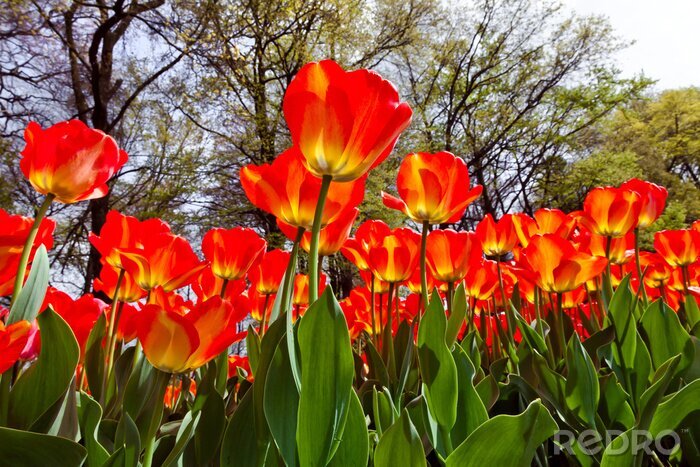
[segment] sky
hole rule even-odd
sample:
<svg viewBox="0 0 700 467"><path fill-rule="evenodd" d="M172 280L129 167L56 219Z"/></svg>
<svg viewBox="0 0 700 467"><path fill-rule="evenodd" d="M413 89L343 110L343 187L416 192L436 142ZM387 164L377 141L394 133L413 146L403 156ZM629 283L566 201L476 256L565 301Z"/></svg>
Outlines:
<svg viewBox="0 0 700 467"><path fill-rule="evenodd" d="M564 4L581 14L601 14L608 17L614 29L624 40L635 40L634 44L619 54L619 65L625 76L633 76L643 71L647 77L658 80L655 89L659 90L696 85L700 87L700 0L563 0Z"/></svg>

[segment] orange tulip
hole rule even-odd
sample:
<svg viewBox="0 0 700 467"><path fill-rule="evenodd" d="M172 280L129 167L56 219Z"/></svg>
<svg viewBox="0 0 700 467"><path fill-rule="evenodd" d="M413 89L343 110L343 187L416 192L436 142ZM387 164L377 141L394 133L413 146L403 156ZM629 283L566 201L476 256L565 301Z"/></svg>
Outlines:
<svg viewBox="0 0 700 467"><path fill-rule="evenodd" d="M514 227L511 215L507 214L502 217L498 222L494 222L493 216L487 214L477 226L475 232L481 243L484 254L488 256L500 256L504 255L512 250L516 244L518 240Z"/></svg>
<svg viewBox="0 0 700 467"><path fill-rule="evenodd" d="M242 168L240 174L241 185L252 204L264 211L270 213L287 224L308 230L312 229L315 211L321 188L322 181L306 170L301 160L298 149L292 148L279 155L271 164L265 164L260 166L250 165ZM331 183L324 208L321 223L322 227L338 219L345 210L358 206L363 199L365 179L362 178L351 183Z"/></svg>
<svg viewBox="0 0 700 467"><path fill-rule="evenodd" d="M420 268L416 268L408 279L402 283L413 293L417 293L420 294L422 288ZM436 284L435 279L429 269L426 276L427 282L427 290L431 291L435 288Z"/></svg>
<svg viewBox="0 0 700 467"><path fill-rule="evenodd" d="M583 213L579 220L584 225L593 233L608 237L620 237L625 235L637 226L642 203L640 195L633 191L611 187L602 188L598 187L590 191L584 200Z"/></svg>
<svg viewBox="0 0 700 467"><path fill-rule="evenodd" d="M189 244L184 238L167 233L161 233L144 240L144 249L133 248L120 251L121 262L128 273L132 275L137 284L142 288L148 291L160 286L167 292L188 285L192 280L206 265L199 260Z"/></svg>
<svg viewBox="0 0 700 467"><path fill-rule="evenodd" d="M36 122L30 122L24 133L26 145L22 153L20 168L35 189L45 195L53 195L57 201L68 204L80 201L104 197L108 191L107 181L127 162L127 153L120 149L112 138L100 131L89 128L78 119L55 124L44 131Z"/></svg>
<svg viewBox="0 0 700 467"><path fill-rule="evenodd" d="M146 305L139 315L137 326L137 333L146 357L151 364L162 371L172 373L183 373L199 368L224 351L234 342L243 338L243 334L237 332L236 325L243 316L230 302L216 296L199 304L191 311L184 315L164 309L156 305Z"/></svg>
<svg viewBox="0 0 700 467"><path fill-rule="evenodd" d="M294 287L292 301L293 305L298 306L305 306L309 305L309 276L304 274L296 274L294 281ZM327 277L322 272L319 279L319 293L320 295L326 287Z"/></svg>
<svg viewBox="0 0 700 467"><path fill-rule="evenodd" d="M32 325L27 321L23 320L6 326L0 319L0 375L11 368L19 359L21 354L27 343Z"/></svg>
<svg viewBox="0 0 700 467"><path fill-rule="evenodd" d="M366 270L364 271L360 270L360 276L364 282L368 290L374 290L375 294L383 294L388 292L390 284L378 278L371 270Z"/></svg>
<svg viewBox="0 0 700 467"><path fill-rule="evenodd" d="M654 247L659 254L665 259L667 263L673 266L687 266L695 262L700 255L700 231L689 229L683 230L666 230L655 233L654 240Z"/></svg>
<svg viewBox="0 0 700 467"><path fill-rule="evenodd" d="M359 212L358 208L353 208L345 211L335 220L320 230L318 252L319 256L329 256L334 254L340 250L349 237L350 232ZM277 223L281 231L293 242L296 238L297 229L293 226L289 225L278 219ZM301 238L300 247L309 253L311 240L311 231L306 231Z"/></svg>
<svg viewBox="0 0 700 467"><path fill-rule="evenodd" d="M263 295L276 294L279 288L290 259L291 253L276 249L263 254L256 265L252 266L249 276L252 285L259 295Z"/></svg>
<svg viewBox="0 0 700 467"><path fill-rule="evenodd" d="M4 210L0 208L0 296L8 295L12 292L21 256L32 226L34 219L17 215L11 215ZM37 248L42 244L49 250L53 245L53 234L56 224L52 219L45 218L41 222L30 253L31 260Z"/></svg>
<svg viewBox="0 0 700 467"><path fill-rule="evenodd" d="M111 298L115 298L116 286L120 272L109 264L104 264L100 272L100 277L95 279L93 283L94 290L103 292L107 296ZM118 290L117 300L124 302L134 302L139 300L146 295L146 291L140 287L129 273L124 273L123 277Z"/></svg>
<svg viewBox="0 0 700 467"><path fill-rule="evenodd" d="M371 248L369 252L369 265L373 273L382 280L389 283L396 283L404 281L409 278L414 271L418 263L420 246L420 236L412 230L405 228L399 228L391 231L391 233L383 238L381 242Z"/></svg>
<svg viewBox="0 0 700 467"><path fill-rule="evenodd" d="M203 301L215 296L220 295L224 284L224 280L218 277L213 274L211 266L208 266L201 271L197 277L192 283L192 288L199 301ZM247 285L245 279L240 279L227 282L223 299L232 300L245 291Z"/></svg>
<svg viewBox="0 0 700 467"><path fill-rule="evenodd" d="M640 264L643 271L644 279L644 283L647 287L654 288L660 288L665 286L671 277L673 269L658 253L640 252Z"/></svg>
<svg viewBox="0 0 700 467"><path fill-rule="evenodd" d="M542 208L534 212L534 219L523 213L519 213L512 216L513 226L520 242L523 247L527 246L530 238L535 235L550 234L556 234L563 238L568 238L574 228L576 221L574 217L565 213L562 210Z"/></svg>
<svg viewBox="0 0 700 467"><path fill-rule="evenodd" d="M262 295L258 294L255 290L249 289L246 294L239 296L234 303L238 307L249 312L252 318L258 322L262 322L264 312L266 321L269 319L276 296L274 294Z"/></svg>
<svg viewBox="0 0 700 467"><path fill-rule="evenodd" d="M134 217L125 215L112 209L107 215L105 224L101 228L99 235L91 232L88 238L93 247L102 255L102 259L108 264L118 269L122 268L120 252L124 250L142 250L149 239L162 233L170 233L170 228L167 223L158 218L140 221Z"/></svg>
<svg viewBox="0 0 700 467"><path fill-rule="evenodd" d="M237 227L229 230L217 228L208 231L205 235L202 242L202 250L205 257L211 264L212 272L218 277L225 280L234 280L243 279L254 262L265 250L267 243L253 229Z"/></svg>
<svg viewBox="0 0 700 467"><path fill-rule="evenodd" d="M605 269L607 262L606 258L593 256L576 250L570 242L554 234L546 234L539 236L532 237L528 246L522 251L519 265L527 279L535 283L545 292L566 292L576 289L587 281L599 275Z"/></svg>
<svg viewBox="0 0 700 467"><path fill-rule="evenodd" d="M445 230L436 230L429 233L427 239L426 254L429 271L436 279L446 282L459 282L467 275L471 264L481 258L481 245L475 233L471 232L457 232L450 229Z"/></svg>
<svg viewBox="0 0 700 467"><path fill-rule="evenodd" d="M387 224L379 220L369 220L362 223L358 228L354 237L347 240L341 250L342 254L361 271L367 271L370 269L369 262L369 251L375 245L381 243L384 237L390 234L391 230Z"/></svg>
<svg viewBox="0 0 700 467"><path fill-rule="evenodd" d="M240 369L245 373L246 379L250 382L254 382L254 377L250 367L249 360L248 356L230 355L228 358L228 378L232 378L232 377L237 375Z"/></svg>
<svg viewBox="0 0 700 467"><path fill-rule="evenodd" d="M330 59L319 62L306 64L287 87L283 102L283 110L294 145L300 149L306 166L316 177L331 176L335 181L346 182L358 179L384 160L392 150L400 134L409 124L412 112L408 104L401 102L394 86L375 72L364 70L347 72Z"/></svg>
<svg viewBox="0 0 700 467"><path fill-rule="evenodd" d="M610 264L619 265L629 262L634 256L634 251L635 239L634 232L630 232L624 236L611 239L610 245L609 260ZM608 241L608 237L600 236L589 232L588 235L584 235L579 249L595 256L606 257L606 250Z"/></svg>
<svg viewBox="0 0 700 467"><path fill-rule="evenodd" d="M385 206L404 212L409 217L418 222L428 222L432 224L449 223L457 222L463 215L468 205L474 201L482 193L482 186L477 186L469 190L469 175L466 165L463 160L448 152L432 153L413 153L405 157L400 166L397 179L397 189L401 200L382 191L382 199Z"/></svg>
<svg viewBox="0 0 700 467"><path fill-rule="evenodd" d="M628 190L636 192L640 197L641 206L638 221L637 227L642 228L648 227L658 219L664 210L668 192L664 187L652 183L634 178L620 185L620 189Z"/></svg>
<svg viewBox="0 0 700 467"><path fill-rule="evenodd" d="M464 281L465 291L468 296L475 300L486 300L490 299L498 286L498 278L497 263L494 261L473 257L470 266L470 270L469 274L465 276Z"/></svg>

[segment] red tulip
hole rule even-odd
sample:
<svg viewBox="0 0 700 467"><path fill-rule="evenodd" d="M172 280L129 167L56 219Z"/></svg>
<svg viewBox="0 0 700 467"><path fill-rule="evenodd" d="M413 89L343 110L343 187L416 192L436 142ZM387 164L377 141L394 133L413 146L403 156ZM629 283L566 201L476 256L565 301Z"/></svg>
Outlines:
<svg viewBox="0 0 700 467"><path fill-rule="evenodd" d="M665 259L667 263L673 266L687 266L695 262L700 255L700 231L690 229L685 230L667 230L656 232L654 239L654 247L659 254Z"/></svg>
<svg viewBox="0 0 700 467"><path fill-rule="evenodd" d="M644 278L644 283L647 287L654 288L660 288L666 286L671 276L673 269L658 253L640 252L640 263Z"/></svg>
<svg viewBox="0 0 700 467"><path fill-rule="evenodd" d="M279 288L290 259L290 253L276 249L263 254L256 265L252 266L249 276L252 285L259 295L263 295L276 294Z"/></svg>
<svg viewBox="0 0 700 467"><path fill-rule="evenodd" d="M139 315L137 331L145 356L152 365L162 371L173 373L183 373L199 368L224 351L234 342L242 338L243 334L237 332L236 325L243 316L230 302L214 297L199 304L191 311L184 315L164 309L156 305L146 305Z"/></svg>
<svg viewBox="0 0 700 467"><path fill-rule="evenodd" d="M95 298L90 294L86 294L74 301L68 294L53 288L49 288L47 292L43 308L49 306L66 321L72 330L81 351L81 361L84 356L85 346L90 333L101 314L105 311L108 306L100 300Z"/></svg>
<svg viewBox="0 0 700 467"><path fill-rule="evenodd" d="M570 242L554 234L546 234L531 238L529 245L522 251L519 266L523 269L522 273L529 281L536 283L544 292L566 292L576 289L587 281L599 275L605 269L607 262L605 258L592 256L586 253L577 251Z"/></svg>
<svg viewBox="0 0 700 467"><path fill-rule="evenodd" d="M151 219L140 221L134 217L125 215L112 209L107 215L105 224L101 228L99 235L91 232L88 237L90 242L101 255L105 262L118 269L122 268L120 252L126 250L143 250L150 239L162 233L170 233L170 227L160 219Z"/></svg>
<svg viewBox="0 0 700 467"><path fill-rule="evenodd" d="M0 319L0 375L8 370L18 361L29 337L31 325L28 321L23 320L6 326Z"/></svg>
<svg viewBox="0 0 700 467"><path fill-rule="evenodd" d="M368 263L373 273L382 280L391 283L396 283L401 282L409 278L418 264L420 246L420 236L415 232L406 228L400 228L392 230L391 234L384 237L381 242L372 247L369 252Z"/></svg>
<svg viewBox="0 0 700 467"><path fill-rule="evenodd" d="M512 250L518 241L511 215L507 214L502 217L498 222L494 222L493 216L487 214L477 226L475 232L481 243L484 254L488 256L500 256L504 255Z"/></svg>
<svg viewBox="0 0 700 467"><path fill-rule="evenodd" d="M283 110L294 144L303 153L303 160L308 170L318 177L328 175L341 182L353 181L361 177L385 159L393 148L400 134L409 124L412 112L408 104L400 102L398 94L393 85L374 72L366 70L347 72L330 59L319 62L306 64L287 87L283 102Z"/></svg>
<svg viewBox="0 0 700 467"><path fill-rule="evenodd" d="M432 153L413 153L405 157L400 166L397 181L397 187L401 200L382 191L382 199L386 206L403 212L412 219L418 222L428 222L432 224L449 223L457 222L463 215L468 205L474 201L482 193L482 187L478 185L469 190L469 175L466 165L463 160L448 152Z"/></svg>
<svg viewBox="0 0 700 467"><path fill-rule="evenodd" d="M668 194L666 188L653 183L637 179L631 179L621 185L620 189L630 190L636 192L640 197L641 207L638 219L638 223L637 227L642 228L647 227L657 220L663 212Z"/></svg>
<svg viewBox="0 0 700 467"><path fill-rule="evenodd" d="M446 230L436 230L429 233L427 238L426 253L428 267L432 275L438 280L448 282L457 282L462 280L468 273L470 265L481 258L481 243L474 232L457 232L450 229Z"/></svg>
<svg viewBox="0 0 700 467"><path fill-rule="evenodd" d="M577 220L571 215L565 214L562 210L542 208L534 212L534 219L523 213L514 214L512 217L513 225L519 240L522 246L525 247L529 244L529 239L535 235L552 234L556 234L563 238L568 238L572 231Z"/></svg>
<svg viewBox="0 0 700 467"><path fill-rule="evenodd" d="M267 243L254 230L247 228L238 227L228 230L218 228L208 231L205 235L202 242L202 250L206 259L211 263L212 272L219 278L227 280L234 280L243 279L254 262L265 250Z"/></svg>
<svg viewBox="0 0 700 467"><path fill-rule="evenodd" d="M168 292L189 284L193 279L206 265L199 260L189 244L184 238L167 233L161 233L145 240L143 249L126 249L120 252L122 263L127 272L131 274L138 285L145 290L151 290L159 286Z"/></svg>
<svg viewBox="0 0 700 467"><path fill-rule="evenodd" d="M232 378L232 377L237 375L240 369L245 373L246 379L250 382L254 382L254 377L250 367L249 360L248 356L230 355L228 358L228 378Z"/></svg>
<svg viewBox="0 0 700 467"><path fill-rule="evenodd" d="M21 256L32 226L34 219L17 215L11 215L1 208L0 210L0 296L10 295L12 292ZM45 218L41 222L30 255L30 260L39 246L43 245L48 249L53 248L53 234L56 224L54 220Z"/></svg>
<svg viewBox="0 0 700 467"><path fill-rule="evenodd" d="M20 168L35 189L45 195L53 195L58 202L69 203L104 197L108 191L107 183L112 177L126 162L128 157L125 151L119 149L115 141L103 132L89 128L78 119L55 124L44 131L36 122L29 122L24 135L26 145L22 153Z"/></svg>
<svg viewBox="0 0 700 467"><path fill-rule="evenodd" d="M329 256L338 252L347 240L355 220L360 211L356 208L352 208L345 211L335 220L320 230L318 252L319 256ZM289 225L278 219L277 222L280 229L290 240L295 241L297 230L294 226ZM300 244L301 248L309 253L311 240L311 231L306 231L303 235Z"/></svg>
<svg viewBox="0 0 700 467"><path fill-rule="evenodd" d="M641 207L641 197L636 192L612 187L599 188L592 189L588 194L584 202L583 211L580 221L592 232L598 235L610 237L620 237L625 235L637 226Z"/></svg>

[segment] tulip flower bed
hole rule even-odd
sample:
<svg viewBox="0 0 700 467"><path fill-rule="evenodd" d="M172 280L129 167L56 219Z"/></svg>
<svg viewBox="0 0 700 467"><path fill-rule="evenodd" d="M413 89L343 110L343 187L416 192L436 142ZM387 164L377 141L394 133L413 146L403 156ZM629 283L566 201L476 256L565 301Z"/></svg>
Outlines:
<svg viewBox="0 0 700 467"><path fill-rule="evenodd" d="M700 313L696 299L700 284L700 223L685 230L656 232L653 252L640 251L637 236L663 213L666 189L641 180L591 190L580 212L566 213L554 209L484 218L472 232L448 229L481 194L481 186L471 187L464 160L447 152L409 154L399 168L395 194L381 193L385 206L403 212L417 228L391 228L379 220L366 220L353 231L367 173L388 156L412 115L391 84L368 70L347 72L331 61L307 64L289 85L283 106L293 146L267 165L243 167L240 181L253 206L274 215L292 245L289 251L268 248L265 240L249 228L213 229L202 238L202 259L160 219L139 220L112 210L100 232L90 234L89 242L102 255L102 270L93 288L110 299L103 301L88 294L76 299L51 287L47 249L52 248L55 222L45 215L51 203L74 203L105 196L108 181L128 160L112 138L73 120L44 129L33 123L27 126L20 168L37 191L46 197L33 219L0 211L0 296L11 296L11 306L0 313L0 464L16 466L216 465L227 466L389 466L578 465L585 466L700 465ZM339 301L322 273L324 257L339 252L356 266L365 284ZM308 252L308 275L299 274L300 248ZM234 343L245 341L247 356L229 354ZM177 292L189 287L197 298L190 302ZM250 315L254 324L242 330L240 323Z"/></svg>

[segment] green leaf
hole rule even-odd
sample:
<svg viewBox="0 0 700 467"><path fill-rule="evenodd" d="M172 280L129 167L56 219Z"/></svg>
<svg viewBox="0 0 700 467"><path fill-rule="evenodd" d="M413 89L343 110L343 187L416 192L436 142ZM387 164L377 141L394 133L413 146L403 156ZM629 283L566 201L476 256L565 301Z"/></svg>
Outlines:
<svg viewBox="0 0 700 467"><path fill-rule="evenodd" d="M143 355L138 363L127 384L124 397L123 413L128 413L138 427L142 446L145 445L147 440L154 437L160 425L163 412L163 398L171 375L153 367Z"/></svg>
<svg viewBox="0 0 700 467"><path fill-rule="evenodd" d="M452 349L457 339L460 330L466 316L467 308L467 302L465 290L463 283L460 283L455 291L453 300L451 313L448 319L446 334L446 343L449 349Z"/></svg>
<svg viewBox="0 0 700 467"><path fill-rule="evenodd" d="M248 328L248 331L246 337L246 348L250 366L252 372L254 376L257 371L258 363L260 356L261 349L260 348L260 337L255 327L251 324Z"/></svg>
<svg viewBox="0 0 700 467"><path fill-rule="evenodd" d="M87 454L86 448L72 441L59 437L0 427L0 458L3 465L12 466L51 466L80 467Z"/></svg>
<svg viewBox="0 0 700 467"><path fill-rule="evenodd" d="M201 411L201 418L196 427L194 438L190 443L186 455L195 457L188 463L199 465L209 465L216 455L226 426L225 409L224 399L214 386L214 374L208 372L198 388L197 394L191 411Z"/></svg>
<svg viewBox="0 0 700 467"><path fill-rule="evenodd" d="M647 430L658 407L675 374L682 356L678 355L670 359L657 370L654 378L654 382L642 395L640 401L640 412L637 425L637 429Z"/></svg>
<svg viewBox="0 0 700 467"><path fill-rule="evenodd" d="M79 412L80 426L88 456L87 461L88 467L99 467L109 458L109 452L98 442L98 429L102 416L102 407L91 397L85 393L81 392L79 400Z"/></svg>
<svg viewBox="0 0 700 467"><path fill-rule="evenodd" d="M483 423L488 420L488 412L474 386L473 379L476 372L475 368L465 351L457 344L452 353L456 364L458 379L458 392L457 415L456 423L452 429L451 438L455 444L459 444L465 440L475 429Z"/></svg>
<svg viewBox="0 0 700 467"><path fill-rule="evenodd" d="M671 358L681 353L682 358L678 368L679 373L690 365L695 352L694 346L689 335L683 327L675 311L669 307L661 300L657 300L648 307L641 320L641 324L647 337L650 355L655 369Z"/></svg>
<svg viewBox="0 0 700 467"><path fill-rule="evenodd" d="M137 465L140 456L141 448L141 439L139 429L134 421L128 413L124 413L117 426L114 441L114 445L115 451L108 461L108 465L118 465L126 467Z"/></svg>
<svg viewBox="0 0 700 467"><path fill-rule="evenodd" d="M178 462L185 448L194 434L196 428L200 421L202 415L201 411L189 411L186 414L181 423L176 436L176 441L174 446L165 460L162 464L163 467L168 467Z"/></svg>
<svg viewBox="0 0 700 467"><path fill-rule="evenodd" d="M254 429L258 454L256 455L262 459L268 449L271 440L269 428L265 417L264 406L264 400L265 384L270 365L279 344L287 345L283 339L285 331L286 321L286 317L282 316L271 324L261 340L261 348L257 371L255 375L255 382L250 390L253 398L252 402L254 413Z"/></svg>
<svg viewBox="0 0 700 467"><path fill-rule="evenodd" d="M683 307L685 312L690 329L693 329L700 321L700 310L697 303L696 298L690 294L685 296Z"/></svg>
<svg viewBox="0 0 700 467"><path fill-rule="evenodd" d="M368 340L365 347L369 368L369 379L375 379L384 387L390 387L390 381L388 372L383 360L372 342Z"/></svg>
<svg viewBox="0 0 700 467"><path fill-rule="evenodd" d="M615 292L610 302L608 318L613 322L621 351L615 346L613 346L613 354L621 367L630 368L635 361L637 344L636 331L636 324L633 311L635 301L629 285L630 276L628 275L622 281Z"/></svg>
<svg viewBox="0 0 700 467"><path fill-rule="evenodd" d="M445 336L447 321L438 293L434 293L419 326L417 345L420 370L425 390L425 396L431 414L443 429L449 431L454 424L457 416L457 369L452 355L445 342Z"/></svg>
<svg viewBox="0 0 700 467"><path fill-rule="evenodd" d="M278 345L268 369L264 392L264 412L270 431L279 451L287 466L296 466L296 432L299 397L294 381L286 343L283 339Z"/></svg>
<svg viewBox="0 0 700 467"><path fill-rule="evenodd" d="M631 447L633 430L628 430L617 437L607 446L603 454L601 463L601 467L630 467L634 465L634 456Z"/></svg>
<svg viewBox="0 0 700 467"><path fill-rule="evenodd" d="M40 245L36 251L32 263L29 275L20 293L11 308L6 324L12 324L22 320L33 322L41 310L44 300L49 280L49 263L47 251L44 245Z"/></svg>
<svg viewBox="0 0 700 467"><path fill-rule="evenodd" d="M222 467L233 467L238 466L245 467L258 465L258 460L256 442L256 433L254 429L254 420L255 414L253 402L253 392L250 388L243 397L229 422L223 437L220 459L220 463Z"/></svg>
<svg viewBox="0 0 700 467"><path fill-rule="evenodd" d="M103 343L106 333L106 315L102 312L89 335L85 347L85 356L83 368L86 374L89 389L91 394L96 400L100 400L102 392L102 383L104 376L106 358Z"/></svg>
<svg viewBox="0 0 700 467"><path fill-rule="evenodd" d="M330 288L328 286L321 297L311 305L301 320L298 331L298 335L302 373L302 379L297 426L297 441L300 464L305 466L326 465L331 457L334 444L342 431L347 414L354 374L354 364L347 324L343 313Z"/></svg>
<svg viewBox="0 0 700 467"><path fill-rule="evenodd" d="M400 407L403 393L412 371L417 374L417 369L414 363L414 339L413 339L416 323L410 326L405 319L399 326L395 340L395 348L398 350L396 356L401 360L401 365L397 381L393 391L393 398L398 411Z"/></svg>
<svg viewBox="0 0 700 467"><path fill-rule="evenodd" d="M632 428L635 422L635 416L628 402L630 397L624 390L619 382L615 373L611 373L601 377L599 381L601 396L600 398L598 412L607 429L623 429L623 431Z"/></svg>
<svg viewBox="0 0 700 467"><path fill-rule="evenodd" d="M391 397L387 390L377 391L377 387L373 387L373 411L375 427L380 436L383 432L386 429L392 425L398 417L398 414L392 403Z"/></svg>
<svg viewBox="0 0 700 467"><path fill-rule="evenodd" d="M334 467L366 467L369 454L369 442L368 431L365 416L359 399L355 391L351 391L350 403L348 409L348 415L341 441L335 454L330 462L329 466Z"/></svg>
<svg viewBox="0 0 700 467"><path fill-rule="evenodd" d="M530 465L537 448L556 432L558 427L548 410L537 400L532 402L524 412L516 416L504 415L499 415L489 420L476 429L446 460L446 467L479 467L487 465L499 466L504 465L526 467Z"/></svg>
<svg viewBox="0 0 700 467"><path fill-rule="evenodd" d="M700 379L694 381L668 397L659 405L654 414L650 425L649 430L654 438L662 431L676 429L679 425L688 415L700 411Z"/></svg>
<svg viewBox="0 0 700 467"><path fill-rule="evenodd" d="M409 417L408 413L405 408L398 420L390 427L386 430L380 439L374 454L374 467L393 467L397 466L406 467L425 467L426 463L424 450L419 436Z"/></svg>
<svg viewBox="0 0 700 467"><path fill-rule="evenodd" d="M578 335L574 333L568 343L566 355L566 364L568 372L565 388L565 399L567 407L578 419L586 424L589 428L596 429L596 416L600 394L599 384L596 370L590 357L580 342Z"/></svg>
<svg viewBox="0 0 700 467"><path fill-rule="evenodd" d="M528 324L511 304L512 311L516 319L516 325L520 330L524 340L530 347L532 349L543 355L550 351L549 350L544 339L533 327Z"/></svg>
<svg viewBox="0 0 700 467"><path fill-rule="evenodd" d="M9 422L10 426L22 429L29 428L40 416L54 405L66 392L74 376L76 367L79 360L79 348L71 329L62 318L50 309L38 316L38 321L42 336L42 348L37 362L22 374L12 389L10 395L10 401Z"/></svg>

